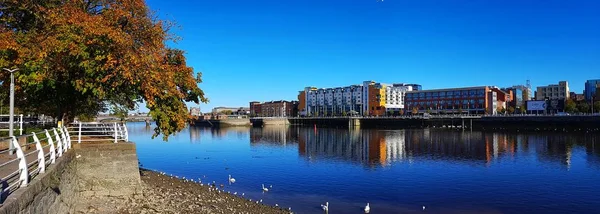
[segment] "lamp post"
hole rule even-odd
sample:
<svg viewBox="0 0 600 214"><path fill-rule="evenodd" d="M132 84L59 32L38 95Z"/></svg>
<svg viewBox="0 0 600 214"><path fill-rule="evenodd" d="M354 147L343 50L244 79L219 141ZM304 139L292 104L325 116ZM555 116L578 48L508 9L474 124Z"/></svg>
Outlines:
<svg viewBox="0 0 600 214"><path fill-rule="evenodd" d="M14 76L14 72L18 71L18 69L10 69L4 68L4 70L10 72L10 76L11 80L10 85L10 95L9 116L9 137L15 136L14 135L14 123ZM10 143L10 149L9 154L12 155L13 153L14 147L12 143Z"/></svg>

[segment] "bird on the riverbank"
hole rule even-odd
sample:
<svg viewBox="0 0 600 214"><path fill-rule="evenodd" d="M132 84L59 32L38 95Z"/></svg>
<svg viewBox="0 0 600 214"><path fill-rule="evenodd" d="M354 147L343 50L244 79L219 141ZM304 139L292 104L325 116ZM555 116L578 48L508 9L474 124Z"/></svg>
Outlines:
<svg viewBox="0 0 600 214"><path fill-rule="evenodd" d="M258 201L261 203L264 201L261 199Z"/></svg>
<svg viewBox="0 0 600 214"><path fill-rule="evenodd" d="M321 204L321 206L324 211L328 212L328 208L329 204L327 201L325 205Z"/></svg>
<svg viewBox="0 0 600 214"><path fill-rule="evenodd" d="M275 207L279 207L279 205L277 204L275 204Z"/></svg>
<svg viewBox="0 0 600 214"><path fill-rule="evenodd" d="M364 209L365 213L369 213L370 211L370 205L368 202Z"/></svg>
<svg viewBox="0 0 600 214"><path fill-rule="evenodd" d="M293 209L290 207L288 207L288 210L291 211Z"/></svg>
<svg viewBox="0 0 600 214"><path fill-rule="evenodd" d="M237 195L237 192L234 192L234 195Z"/></svg>
<svg viewBox="0 0 600 214"><path fill-rule="evenodd" d="M229 182L231 183L235 183L236 179L235 181L235 177L234 179L230 174L229 177Z"/></svg>
<svg viewBox="0 0 600 214"><path fill-rule="evenodd" d="M262 184L262 188L263 192L268 192L269 190L270 189L265 188L264 184Z"/></svg>
<svg viewBox="0 0 600 214"><path fill-rule="evenodd" d="M242 196L246 195L244 194L246 193L242 193Z"/></svg>
<svg viewBox="0 0 600 214"><path fill-rule="evenodd" d="M424 210L427 208L424 206L421 208Z"/></svg>

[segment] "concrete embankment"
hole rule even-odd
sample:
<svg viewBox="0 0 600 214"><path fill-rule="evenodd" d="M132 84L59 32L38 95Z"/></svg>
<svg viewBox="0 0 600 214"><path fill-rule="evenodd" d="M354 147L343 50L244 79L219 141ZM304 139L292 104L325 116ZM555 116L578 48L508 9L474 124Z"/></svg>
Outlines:
<svg viewBox="0 0 600 214"><path fill-rule="evenodd" d="M117 207L125 205L126 198L141 193L140 179L138 171L137 157L135 151L135 145L128 143L113 144L105 143L101 144L74 144L72 149L56 160L56 164L51 165L46 169L46 173L41 174L31 181L28 186L19 189L7 197L0 209L0 214L29 213L116 213Z"/></svg>
<svg viewBox="0 0 600 214"><path fill-rule="evenodd" d="M344 127L377 128L448 128L462 129L485 130L520 130L524 131L528 130L532 131L547 130L584 131L600 131L600 116L499 116L497 117L449 116L447 117L433 117L429 118L417 117L399 117L395 118L391 117L355 118L283 118L269 119L261 118L251 119L252 124L257 127L273 124L287 124L304 126L333 127L346 128Z"/></svg>
<svg viewBox="0 0 600 214"><path fill-rule="evenodd" d="M251 126L251 122L250 119L224 119L222 120L198 120L192 121L191 125L192 124L196 126L211 127L222 127L243 126Z"/></svg>

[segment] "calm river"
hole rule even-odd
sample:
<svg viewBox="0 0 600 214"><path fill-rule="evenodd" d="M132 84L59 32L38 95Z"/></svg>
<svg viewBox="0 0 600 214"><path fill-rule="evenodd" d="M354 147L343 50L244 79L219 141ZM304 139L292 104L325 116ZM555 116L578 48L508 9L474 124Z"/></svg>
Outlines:
<svg viewBox="0 0 600 214"><path fill-rule="evenodd" d="M242 127L218 129L191 127L172 137L165 143L161 138L151 139L152 127L146 127L144 123L128 123L130 140L136 143L138 156L143 167L176 175L226 185L225 191L245 193L244 197L256 200L262 199L265 204L289 207L296 213L321 213L320 205L329 202L330 213L361 213L366 203L370 203L372 213L600 213L600 135L577 133L506 133L457 131L429 129L411 130L358 130L297 127L274 127L256 128ZM227 184L228 175L232 175L237 181L231 185ZM262 193L261 184L273 187L266 193Z"/></svg>

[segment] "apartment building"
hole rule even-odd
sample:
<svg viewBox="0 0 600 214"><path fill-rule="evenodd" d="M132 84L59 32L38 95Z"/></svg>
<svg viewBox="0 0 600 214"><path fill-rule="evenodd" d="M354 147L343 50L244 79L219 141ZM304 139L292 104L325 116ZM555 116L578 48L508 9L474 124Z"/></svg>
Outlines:
<svg viewBox="0 0 600 214"><path fill-rule="evenodd" d="M506 103L510 101L511 97L509 93L505 92L494 86L480 86L476 87L454 88L414 91L407 91L405 99L406 103L405 108L405 112L418 113L431 113L435 114L450 113L486 114L496 114L502 107L506 108Z"/></svg>
<svg viewBox="0 0 600 214"><path fill-rule="evenodd" d="M566 81L561 81L557 84L553 84L546 86L541 86L537 87L536 96L535 95L536 100L564 100L569 99L570 95L570 91L569 89L568 82Z"/></svg>
<svg viewBox="0 0 600 214"><path fill-rule="evenodd" d="M352 85L343 87L327 88L306 87L304 91L300 91L298 96L299 102L299 114L305 116L330 116L353 115L363 115L380 116L388 114L398 114L404 107L404 94L408 91L412 91L414 87L422 88L416 84L391 84L377 83L373 81L365 81L360 85Z"/></svg>

